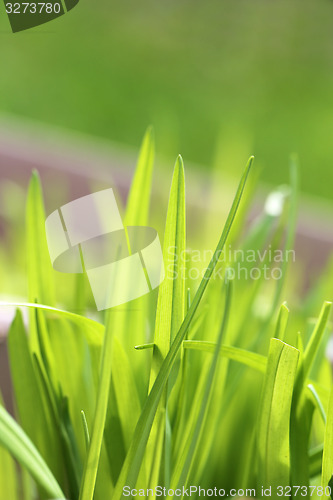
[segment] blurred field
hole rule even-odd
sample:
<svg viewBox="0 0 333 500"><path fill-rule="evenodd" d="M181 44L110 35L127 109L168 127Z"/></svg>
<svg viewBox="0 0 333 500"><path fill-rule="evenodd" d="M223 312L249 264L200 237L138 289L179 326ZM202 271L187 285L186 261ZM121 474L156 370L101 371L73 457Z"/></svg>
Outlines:
<svg viewBox="0 0 333 500"><path fill-rule="evenodd" d="M263 169L261 180L275 184L287 181L289 153L296 151L299 155L302 168L302 188L306 192L330 198L333 179L333 151L331 135L333 128L333 98L332 31L333 3L327 0L274 0L213 0L209 2L189 1L110 2L106 0L91 2L81 0L80 4L67 15L40 28L13 35L10 30L3 3L0 7L0 54L2 65L0 84L0 110L108 138L123 144L137 147L147 125L152 122L156 128L157 150L169 161L173 161L179 151L186 161L223 168L238 175L249 154L255 153L257 162Z"/></svg>
<svg viewBox="0 0 333 500"><path fill-rule="evenodd" d="M38 176L33 175L26 204L28 180L33 167L39 169L47 216L68 201L112 185L129 227L138 223L156 228L166 248L188 248L189 263L186 267L198 271L198 275L186 281L188 296L180 279L162 290L155 323L157 291L117 310L110 325L117 341L111 375L111 348L105 347L101 384L97 390L101 341L86 342L84 329L52 315L39 329L38 321L45 316L30 315L29 348L20 317L9 337L12 375L16 394L34 442L40 439L41 448L60 484L71 490L66 498L78 498L86 452L80 412L84 407L92 436L105 434L107 450L102 456L96 498L109 499L133 437L135 466L140 468L146 443L150 479L171 476L171 484L180 484L179 472L189 478L188 463L193 467L193 484L221 484L232 487L246 483L270 484L277 471L287 480L308 465L308 454L318 461L304 479L318 484L322 458L316 445L332 450L333 421L327 405L332 384L331 366L324 354L332 326L327 322L330 305L324 305L321 320L314 326L324 299L332 300L333 263L332 255L333 107L332 20L333 0L242 0L114 2L82 0L73 11L43 27L12 35L2 2L0 6L0 244L0 299L13 304L36 301L98 318L90 288L80 275L52 271L44 232L45 222ZM250 154L255 154L255 164L230 235L227 247L260 250L296 247L294 261L281 260L282 278L247 278L254 261L228 258L221 266L242 264L242 277L235 280L231 311L228 298L222 318L222 281L214 280L198 305L207 280L195 296L201 271L206 268L233 199L237 182ZM166 353L182 322L185 309L192 315L172 356L174 361L184 338L207 342L201 352L182 353L180 383L173 386L173 364L158 376L168 388L161 399L169 402L162 407L150 387L160 369L160 331L165 330ZM125 213L125 201L142 137L150 122L155 128L157 157L150 217L146 219L143 183L150 184L150 160L139 162L143 169L134 185L135 201ZM259 373L244 371L232 358L216 370L222 340L225 346L251 350L247 355ZM310 415L305 408L310 395L303 398L309 383L317 384L324 415L315 414L314 425L310 436ZM149 445L148 436L156 408L163 418L167 446ZM179 159L172 191L169 221L164 232L167 203L173 165L179 151L183 155L186 168L186 225L182 163ZM13 400L4 343L0 344L0 378L6 402ZM277 187L289 181L289 156L294 152L299 154L303 195L298 203L298 174L295 166L289 189ZM106 413L109 376L112 384L107 425L92 416L104 413L96 409L95 398L99 393ZM275 211L265 203L267 185L256 185L257 178L278 190L273 196ZM65 455L61 450L65 422L74 430ZM13 314L5 310L0 317L0 332L5 337ZM132 347L154 341L151 375L149 347L138 351ZM16 490L16 478L0 472L0 479ZM20 360L20 342L25 347L29 379ZM52 426L44 416L44 400L52 403L45 413L56 417ZM218 342L211 366L208 356L212 340ZM287 307L278 308L285 299L290 309L290 322L286 330ZM271 401L272 410L258 401L263 380L263 402ZM331 464L324 461L323 470L328 483ZM63 410L67 394L70 404L68 420ZM297 356L301 356L301 376L296 375ZM296 348L270 340L274 335ZM296 205L300 208L294 246L293 242L297 216ZM266 366L275 368L267 371L267 381L261 378ZM34 374L39 374L47 373L46 384ZM267 259L258 257L259 272ZM323 430L326 411L329 433ZM7 498L16 498L1 487ZM261 470L269 473L261 482ZM303 193L322 197L314 200Z"/></svg>

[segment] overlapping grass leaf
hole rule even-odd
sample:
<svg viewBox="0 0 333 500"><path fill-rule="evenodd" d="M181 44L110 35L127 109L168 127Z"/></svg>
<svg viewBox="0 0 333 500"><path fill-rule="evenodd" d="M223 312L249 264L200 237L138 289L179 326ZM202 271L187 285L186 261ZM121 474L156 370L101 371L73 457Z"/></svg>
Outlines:
<svg viewBox="0 0 333 500"><path fill-rule="evenodd" d="M251 157L243 174L221 236L211 260L208 266L190 307L163 363L145 404L136 428L133 439L119 478L115 488L114 498L120 500L124 485L134 486L136 482L140 469L145 449L158 405L173 364L181 346L187 331L192 322L193 318L217 263L228 236L238 209L249 172L252 166L253 158Z"/></svg>

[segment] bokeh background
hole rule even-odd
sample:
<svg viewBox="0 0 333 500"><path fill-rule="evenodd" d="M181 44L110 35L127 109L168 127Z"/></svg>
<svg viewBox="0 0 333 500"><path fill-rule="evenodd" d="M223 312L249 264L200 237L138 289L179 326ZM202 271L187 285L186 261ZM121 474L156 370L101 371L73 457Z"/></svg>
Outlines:
<svg viewBox="0 0 333 500"><path fill-rule="evenodd" d="M288 179L288 161L290 153L297 152L302 166L302 188L304 192L330 199L333 180L332 112L333 104L333 2L329 0L215 0L205 1L189 0L164 2L155 0L118 2L81 0L78 6L66 15L44 26L12 35L4 6L0 4L0 52L1 66L0 91L0 111L104 138L125 146L138 147L144 131L150 123L155 125L158 154L171 163L180 151L186 160L207 170L216 165L228 172L238 174L249 154L255 154L257 163L262 169L261 180L273 184L284 182Z"/></svg>
<svg viewBox="0 0 333 500"><path fill-rule="evenodd" d="M333 248L332 218L333 152L333 2L328 0L211 0L207 2L192 0L162 2L154 0L117 2L81 0L70 13L40 27L12 34L4 5L0 4L0 58L2 65L0 81L0 234L6 243L0 247L2 267L12 270L0 276L1 287L7 293L24 295L26 284L21 238L24 233L25 199L28 182L32 169L37 167L42 177L47 214L69 200L111 185L118 189L120 198L125 201L139 146L146 128L153 123L156 138L157 164L154 182L155 203L151 222L162 234L173 164L178 153L182 153L186 168L189 244L196 248L204 240L207 248L213 248L240 174L249 156L254 153L259 188L254 196L255 208L250 214L251 221L262 208L265 194L272 188L289 182L290 155L296 153L299 159L301 192L296 251L306 270L298 280L301 290L307 290L327 263Z"/></svg>

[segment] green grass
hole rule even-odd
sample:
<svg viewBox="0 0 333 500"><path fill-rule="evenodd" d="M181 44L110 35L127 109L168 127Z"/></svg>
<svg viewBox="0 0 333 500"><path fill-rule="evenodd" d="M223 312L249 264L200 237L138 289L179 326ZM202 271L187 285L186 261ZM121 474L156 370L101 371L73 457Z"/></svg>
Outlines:
<svg viewBox="0 0 333 500"><path fill-rule="evenodd" d="M194 252L187 250L186 262L182 261L187 244L184 164L178 156L173 172L163 242L166 277L157 291L90 319L94 306L85 278L66 275L66 287L79 295L64 303L56 272L50 267L44 229L45 218L41 186L37 173L33 174L28 192L26 219L27 231L29 302L16 304L17 312L9 332L8 347L14 390L16 423L4 407L0 407L0 500L39 499L100 500L122 498L124 488L153 488L158 484L172 489L192 485L223 488L256 488L259 496L261 487L329 485L333 472L332 443L332 374L324 351L331 328L329 320L331 303L327 302L318 310L325 282L331 283L332 273L329 269L323 279L299 305L289 309L284 301L289 294L288 287L296 272L294 264L278 263L282 276L279 280L232 278L240 260L220 259L222 250L229 247L262 251L267 248L291 250L295 231L298 176L296 164L291 166L291 189L279 215L264 214L245 232L246 210L250 201L246 185L253 166L253 157L248 161L226 219L216 231L217 245L200 279L190 276L198 265ZM154 149L153 133L150 129L144 138L125 213L126 225L149 225L149 207ZM21 309L29 309L29 325L23 323ZM73 313L73 304L79 304L84 313ZM267 258L255 265L264 267ZM254 263L244 262L249 271ZM20 464L15 468L13 458Z"/></svg>

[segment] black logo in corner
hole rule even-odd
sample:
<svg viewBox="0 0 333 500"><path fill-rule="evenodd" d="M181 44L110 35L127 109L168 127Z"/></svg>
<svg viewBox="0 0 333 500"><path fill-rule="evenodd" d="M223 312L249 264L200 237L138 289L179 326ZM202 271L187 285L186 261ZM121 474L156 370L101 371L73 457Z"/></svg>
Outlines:
<svg viewBox="0 0 333 500"><path fill-rule="evenodd" d="M5 7L11 26L13 33L29 29L46 23L63 15L75 7L79 2L79 0L47 0L46 2L36 1L26 1L4 0Z"/></svg>

